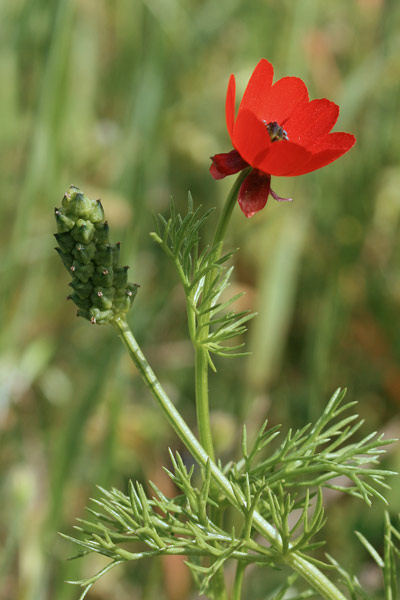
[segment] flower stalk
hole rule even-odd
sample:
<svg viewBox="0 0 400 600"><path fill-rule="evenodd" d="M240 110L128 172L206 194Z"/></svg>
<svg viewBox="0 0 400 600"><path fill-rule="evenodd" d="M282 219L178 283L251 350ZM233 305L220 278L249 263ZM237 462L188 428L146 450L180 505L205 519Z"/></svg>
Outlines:
<svg viewBox="0 0 400 600"><path fill-rule="evenodd" d="M198 319L198 328L200 334L194 345L195 353L195 383L197 424L201 443L212 461L215 461L215 456L211 430L209 406L208 377L209 362L208 353L204 347L203 342L207 337L209 332L209 326L204 324L208 316ZM235 181L226 200L215 231L214 240L214 251L213 260L217 261L221 254L223 242L226 232L237 198L240 187L249 170L248 169L241 172ZM207 296L214 271L212 270L206 276L202 295ZM191 323L192 310L189 306L188 313L188 319Z"/></svg>

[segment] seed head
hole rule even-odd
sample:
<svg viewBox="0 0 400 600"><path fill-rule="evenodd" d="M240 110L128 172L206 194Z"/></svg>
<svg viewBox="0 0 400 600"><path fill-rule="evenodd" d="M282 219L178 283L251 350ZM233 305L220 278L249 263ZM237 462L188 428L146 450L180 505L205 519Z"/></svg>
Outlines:
<svg viewBox="0 0 400 600"><path fill-rule="evenodd" d="M127 277L128 266L119 267L120 243L112 244L109 239L109 225L104 219L104 210L100 200L92 200L87 197L75 186L71 186L63 198L60 208L55 209L57 228L56 238L58 245L56 250L72 277L70 284L74 292L68 296L78 307L77 315L85 318L91 322L99 324L109 322L126 313L130 309L139 286L128 282Z"/></svg>

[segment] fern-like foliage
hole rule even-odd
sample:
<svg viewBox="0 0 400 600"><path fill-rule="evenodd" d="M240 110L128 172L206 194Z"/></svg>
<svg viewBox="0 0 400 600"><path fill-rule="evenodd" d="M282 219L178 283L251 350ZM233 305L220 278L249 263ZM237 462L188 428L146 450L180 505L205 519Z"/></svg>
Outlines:
<svg viewBox="0 0 400 600"><path fill-rule="evenodd" d="M75 583L85 587L84 595L97 579L109 570L125 561L134 561L145 558L162 555L185 555L189 566L198 582L201 593L205 593L211 579L221 566L230 558L248 563L274 564L279 560L275 548L267 548L249 538L245 539L235 533L234 529L228 532L213 522L209 515L210 508L218 506L209 496L211 471L207 467L200 489L192 483L193 467L188 471L179 454L175 456L170 453L174 471L166 471L182 493L173 498L166 497L153 482L149 484L154 494L149 497L140 483L130 483L127 495L115 489L109 491L99 488L103 497L91 500L96 508L88 508L90 519L80 519L77 528L83 538L62 536L79 545L84 551L75 558L91 552L99 553L109 558L111 562L107 567L92 577ZM202 560L205 556L210 559L210 566L204 566Z"/></svg>
<svg viewBox="0 0 400 600"><path fill-rule="evenodd" d="M399 596L398 575L398 571L400 563L400 531L391 522L389 512L385 511L384 540L383 549L384 547L383 558L360 532L355 532L358 538L382 572L382 576L384 587L384 600L396 600ZM353 598L363 600L367 598L362 589L356 577L351 578L353 589Z"/></svg>
<svg viewBox="0 0 400 600"><path fill-rule="evenodd" d="M230 480L236 503L235 529L228 529L221 524L229 520L221 518L231 506L228 499L213 486L210 464L196 472L193 464L189 469L179 454L170 454L172 468L167 473L179 491L177 496L169 499L154 483L149 483L148 494L140 483L130 483L128 495L114 489L110 491L101 489L101 495L88 510L90 516L76 526L80 537L65 536L81 547L84 554L95 551L111 559L109 565L91 578L77 582L85 588L82 597L102 574L122 562L167 554L184 555L202 594L206 594L212 577L228 560L274 568L282 566L294 552L321 568L336 570L339 578L354 598L365 598L357 579L330 558L328 562L321 560L321 554L316 552L323 544L320 533L325 523L323 487L329 487L363 499L369 505L374 498L385 500L376 487L386 486L382 479L391 472L378 469L376 463L384 445L390 442L378 436L369 436L359 441L352 439L363 422L344 414L354 403L344 403L344 392L338 391L333 396L321 417L314 426L288 433L282 442L278 442L279 428L262 428L248 451L245 429L242 442L243 457L238 463L227 465L224 470ZM387 590L396 590L397 583L394 564L400 553L394 543L400 540L399 532L387 521L385 536L385 559L382 563ZM255 510L272 524L279 535L267 545L260 540L253 522ZM283 598L295 579L290 579L272 598ZM313 597L313 591L303 589L298 592L297 599ZM334 483L338 475L347 477L349 485ZM377 561L378 555L359 534L361 540ZM388 593L385 598L392 600L397 596Z"/></svg>
<svg viewBox="0 0 400 600"><path fill-rule="evenodd" d="M332 489L361 498L370 506L373 496L387 503L380 490L388 487L384 480L386 476L396 474L375 467L381 454L386 451L382 448L395 440L384 440L382 435L372 433L359 440L354 440L355 433L362 427L364 421L355 414L344 416L357 402L343 403L346 390L337 390L327 405L323 413L314 426L308 425L294 432L290 430L278 447L274 449L273 442L280 434L280 425L268 430L265 422L248 452L246 429L243 429L242 442L243 459L238 463L229 467L233 480L237 481L247 473L254 484L267 479L270 488L275 490L280 486L289 491L323 487ZM268 447L270 451L265 457L265 452Z"/></svg>
<svg viewBox="0 0 400 600"><path fill-rule="evenodd" d="M239 351L243 343L231 343L231 340L243 334L246 330L246 323L256 314L250 311L233 312L230 306L244 294L240 293L220 302L221 296L228 286L233 267L225 268L225 263L233 256L234 252L227 253L220 257L220 244L201 246L200 232L212 213L213 209L201 214L201 206L194 211L192 198L189 193L187 214L184 218L176 210L171 200L170 215L168 221L160 214L156 216L157 231L149 234L157 242L174 265L181 280L187 299L188 312L193 314L194 320L189 313L190 333L192 342L205 348L207 352L222 356L238 356L244 353ZM215 368L210 358L210 365Z"/></svg>
<svg viewBox="0 0 400 600"><path fill-rule="evenodd" d="M290 600L304 600L317 597L315 591L309 589L302 592L298 592L296 588L296 583L298 579L298 575L296 573L289 576L283 585L280 586L267 596L266 600L285 600L286 598L290 598Z"/></svg>

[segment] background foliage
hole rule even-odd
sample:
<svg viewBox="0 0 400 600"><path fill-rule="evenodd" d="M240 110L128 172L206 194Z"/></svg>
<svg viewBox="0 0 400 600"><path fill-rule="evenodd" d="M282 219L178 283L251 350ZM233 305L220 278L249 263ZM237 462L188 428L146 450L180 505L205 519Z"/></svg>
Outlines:
<svg viewBox="0 0 400 600"><path fill-rule="evenodd" d="M63 581L88 575L101 567L98 557L66 563L71 547L54 532L69 531L98 485L126 488L129 476L144 482L149 478L173 495L160 464L170 464L166 447L181 450L126 358L113 331L77 320L72 304L64 301L68 293L67 277L54 250L52 211L71 182L103 201L115 241L121 240L126 264L131 264L130 278L142 285L130 321L150 360L188 420L193 421L192 359L184 318L184 297L166 259L147 234L153 228L152 211L167 212L171 194L183 208L188 188L205 209L222 202L231 182L214 182L208 174L209 155L230 149L224 118L224 96L229 73L235 72L239 89L243 89L256 62L263 56L274 63L277 77L292 73L305 78L313 97L327 96L341 105L339 129L354 132L359 142L350 154L320 172L292 180L273 180L279 195L295 197L293 205L272 203L249 222L237 209L231 230L230 245L242 248L235 258L235 288L248 291L239 308L257 310L247 341L251 356L217 362L218 374L212 377L213 419L220 453L226 457L240 453L240 423L245 419L249 437L268 415L271 424L300 426L318 416L334 388L345 384L366 420L365 433L375 429L399 436L400 354L398 317L400 305L400 200L399 196L400 6L395 0L292 1L188 0L3 0L0 4L1 41L0 70L1 233L0 432L1 437L0 600L73 600L79 591ZM379 585L372 562L352 532L354 528L378 546L384 521L379 506L372 511L332 493L328 516L329 553L349 565L373 592ZM88 594L89 599L189 598L187 572L178 561L172 565L159 561L113 571ZM250 578L248 597L264 599L267 593L261 569ZM392 480L392 511L399 511L399 481ZM398 468L400 450L392 448L388 468Z"/></svg>

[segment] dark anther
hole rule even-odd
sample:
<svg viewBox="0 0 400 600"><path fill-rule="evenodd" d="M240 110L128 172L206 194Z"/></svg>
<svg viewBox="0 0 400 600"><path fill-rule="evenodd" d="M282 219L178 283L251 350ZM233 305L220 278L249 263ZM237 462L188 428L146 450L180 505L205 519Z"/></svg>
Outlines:
<svg viewBox="0 0 400 600"><path fill-rule="evenodd" d="M265 120L263 121L270 136L271 142L279 141L284 140L289 141L289 138L286 131L280 126L278 122L274 121L272 122L268 122L268 124Z"/></svg>

